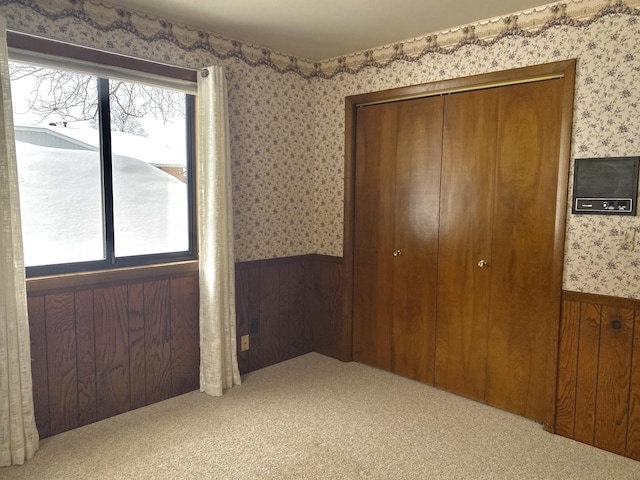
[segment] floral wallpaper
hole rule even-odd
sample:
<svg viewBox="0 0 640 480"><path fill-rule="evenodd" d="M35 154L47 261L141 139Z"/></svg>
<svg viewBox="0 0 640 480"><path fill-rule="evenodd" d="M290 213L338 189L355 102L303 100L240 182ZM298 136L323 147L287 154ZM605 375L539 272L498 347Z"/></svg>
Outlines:
<svg viewBox="0 0 640 480"><path fill-rule="evenodd" d="M6 16L9 29L138 57L193 68L214 64L224 65L228 73L237 261L316 253L341 256L343 243L344 96L572 58L578 58L571 157L639 155L640 53L640 0L617 1L597 0L572 0L540 7L452 29L319 62L313 62L179 24L90 0L0 0L0 14ZM568 213L564 289L640 299L640 220L636 217L573 215Z"/></svg>

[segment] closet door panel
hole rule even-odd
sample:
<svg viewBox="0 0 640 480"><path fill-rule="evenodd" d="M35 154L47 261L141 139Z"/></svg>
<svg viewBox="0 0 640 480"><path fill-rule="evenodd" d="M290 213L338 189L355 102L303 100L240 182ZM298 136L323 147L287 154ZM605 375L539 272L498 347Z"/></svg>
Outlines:
<svg viewBox="0 0 640 480"><path fill-rule="evenodd" d="M392 347L392 372L426 383L434 384L434 361L438 242L438 219L440 192L440 178L442 143L442 97L431 97L398 103L398 130L396 160L395 238L394 250L401 253L394 257Z"/></svg>
<svg viewBox="0 0 640 480"><path fill-rule="evenodd" d="M561 259L556 254L555 243L559 150L563 80L551 80L501 88L498 114L498 141L493 228L490 302L491 308L488 341L487 374L487 403L536 420L553 424L561 287L550 279L561 278Z"/></svg>
<svg viewBox="0 0 640 480"><path fill-rule="evenodd" d="M354 333L353 354L355 360L386 370L391 370L391 343L393 309L391 285L393 262L395 219L395 161L397 138L397 126L398 108L396 103L361 107L357 112L354 241Z"/></svg>
<svg viewBox="0 0 640 480"><path fill-rule="evenodd" d="M436 386L477 400L484 400L489 302L489 283L493 261L491 257L491 217L494 183L497 123L495 116L498 100L498 89L489 89L451 95L445 99L443 151L442 192L440 215L440 229L436 361ZM477 264L481 261L487 262L483 268Z"/></svg>

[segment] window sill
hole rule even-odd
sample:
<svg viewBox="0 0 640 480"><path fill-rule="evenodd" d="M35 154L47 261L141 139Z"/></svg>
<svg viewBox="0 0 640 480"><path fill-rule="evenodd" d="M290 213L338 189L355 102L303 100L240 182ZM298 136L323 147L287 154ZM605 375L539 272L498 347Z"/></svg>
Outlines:
<svg viewBox="0 0 640 480"><path fill-rule="evenodd" d="M199 264L197 260L190 261L116 269L40 277L26 279L26 289L28 295L52 293L58 291L78 290L122 283L128 283L140 281L147 281L159 278L168 277L185 276L197 274Z"/></svg>

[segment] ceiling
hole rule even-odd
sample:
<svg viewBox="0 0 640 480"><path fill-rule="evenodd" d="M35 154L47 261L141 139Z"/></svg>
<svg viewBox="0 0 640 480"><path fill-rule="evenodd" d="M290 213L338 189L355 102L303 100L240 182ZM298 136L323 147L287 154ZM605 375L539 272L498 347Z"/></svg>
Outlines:
<svg viewBox="0 0 640 480"><path fill-rule="evenodd" d="M311 60L322 60L430 33L543 5L545 0L287 0L110 0L110 3L138 12L142 12L271 49Z"/></svg>

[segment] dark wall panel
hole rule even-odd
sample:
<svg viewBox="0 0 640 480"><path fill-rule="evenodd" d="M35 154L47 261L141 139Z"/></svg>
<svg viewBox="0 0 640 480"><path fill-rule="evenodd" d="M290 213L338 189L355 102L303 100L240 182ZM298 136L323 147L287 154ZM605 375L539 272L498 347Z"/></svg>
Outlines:
<svg viewBox="0 0 640 480"><path fill-rule="evenodd" d="M170 396L175 396L199 389L199 285L197 276L177 278L171 279L171 389Z"/></svg>
<svg viewBox="0 0 640 480"><path fill-rule="evenodd" d="M241 263L236 264L236 301L238 348L238 363L242 374L307 353L314 351L343 360L350 360L351 344L351 334L343 322L342 307L342 260L338 258L314 255ZM249 351L240 352L240 337L249 334Z"/></svg>
<svg viewBox="0 0 640 480"><path fill-rule="evenodd" d="M170 282L168 279L160 281L144 283L145 353L146 377L146 395L147 403L154 403L169 398L171 387L171 333L170 304L171 298L169 290Z"/></svg>
<svg viewBox="0 0 640 480"><path fill-rule="evenodd" d="M75 292L75 309L77 352L77 362L78 376L77 380L78 396L78 425L85 425L97 421L96 378L95 339L93 308L93 293L90 289Z"/></svg>
<svg viewBox="0 0 640 480"><path fill-rule="evenodd" d="M636 425L640 424L637 400L640 396L640 382L637 368L640 348L637 321L640 310L640 301L565 291L562 315L557 394L556 433L616 453L640 460L640 443Z"/></svg>
<svg viewBox="0 0 640 480"><path fill-rule="evenodd" d="M28 310L30 333L30 343L32 362L31 366L32 374L35 420L39 433L42 438L50 436L49 395L48 391L49 387L48 374L46 329L45 296L34 296L28 298Z"/></svg>
<svg viewBox="0 0 640 480"><path fill-rule="evenodd" d="M78 407L76 341L74 311L74 293L64 293L45 297L46 319L47 351L47 359L49 378L50 426L52 435L78 427Z"/></svg>
<svg viewBox="0 0 640 480"><path fill-rule="evenodd" d="M144 284L140 283L128 285L128 301L130 369L131 408L133 409L141 407L148 404L146 393L146 369L145 346L145 327L144 304Z"/></svg>
<svg viewBox="0 0 640 480"><path fill-rule="evenodd" d="M28 298L36 421L42 438L199 388L199 285L197 272L172 276L124 281L100 286L81 285L31 293ZM242 374L313 351L345 360L350 359L351 335L342 320L342 259L315 255L293 257L236 264L236 328L238 340L238 363ZM250 335L250 349L240 352L241 335Z"/></svg>
<svg viewBox="0 0 640 480"><path fill-rule="evenodd" d="M86 286L29 295L28 302L32 357L32 372L36 421L42 439L52 435L198 388L199 341L198 336L198 277L193 275L159 279L142 283L124 283L91 289Z"/></svg>
<svg viewBox="0 0 640 480"><path fill-rule="evenodd" d="M100 420L131 409L130 373L129 327L127 306L128 302L127 286L116 286L118 287L101 288L94 290L94 315L97 380L97 418Z"/></svg>

